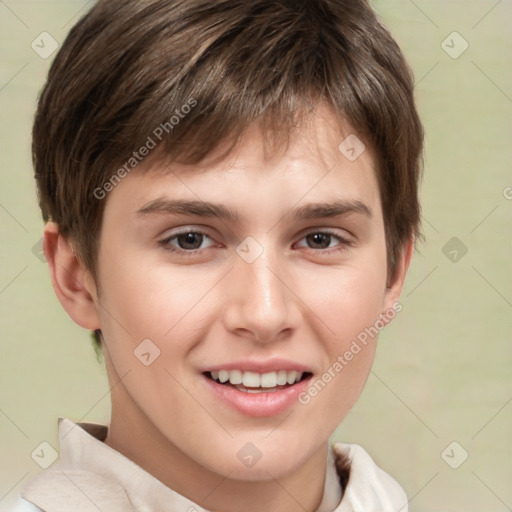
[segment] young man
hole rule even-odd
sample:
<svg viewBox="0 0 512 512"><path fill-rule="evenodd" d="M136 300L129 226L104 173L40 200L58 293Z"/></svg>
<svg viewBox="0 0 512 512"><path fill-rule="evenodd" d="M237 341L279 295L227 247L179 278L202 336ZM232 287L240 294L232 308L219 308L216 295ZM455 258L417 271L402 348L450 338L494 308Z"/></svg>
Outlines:
<svg viewBox="0 0 512 512"><path fill-rule="evenodd" d="M23 486L19 507L48 511L131 510L160 511L339 512L407 511L407 498L398 483L377 467L362 447L340 443L331 446L328 439L360 395L373 361L378 333L401 309L399 298L419 228L418 188L423 132L414 104L412 75L398 47L365 0L266 1L146 0L106 0L98 2L70 33L55 60L40 99L34 127L33 151L40 203L45 221L44 249L56 295L74 322L94 332L104 353L112 398L112 417L108 427L59 418L61 460Z"/></svg>

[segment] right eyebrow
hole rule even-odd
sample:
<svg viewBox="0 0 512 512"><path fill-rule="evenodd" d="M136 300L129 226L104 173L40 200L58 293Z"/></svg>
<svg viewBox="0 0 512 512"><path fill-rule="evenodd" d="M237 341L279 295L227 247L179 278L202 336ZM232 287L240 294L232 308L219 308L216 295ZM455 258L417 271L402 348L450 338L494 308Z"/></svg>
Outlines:
<svg viewBox="0 0 512 512"><path fill-rule="evenodd" d="M151 215L161 215L170 214L193 215L207 217L216 217L225 219L233 222L237 221L239 217L238 213L230 209L223 205L215 203L192 200L171 200L162 197L151 201L136 211L138 216L143 217Z"/></svg>

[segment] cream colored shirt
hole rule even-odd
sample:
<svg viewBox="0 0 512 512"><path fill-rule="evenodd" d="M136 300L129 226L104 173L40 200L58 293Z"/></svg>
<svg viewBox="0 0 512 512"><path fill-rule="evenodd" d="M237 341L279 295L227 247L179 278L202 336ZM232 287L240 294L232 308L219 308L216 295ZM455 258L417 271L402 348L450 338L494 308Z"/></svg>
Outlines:
<svg viewBox="0 0 512 512"><path fill-rule="evenodd" d="M202 507L169 488L138 465L104 443L108 430L108 426L92 423L77 423L61 417L59 423L60 461L37 475L22 487L21 496L12 512L168 512L209 512ZM336 443L329 447L323 498L319 507L315 512L407 512L407 497L397 482L378 467L360 445ZM343 454L350 459L350 476L346 488L342 490L335 464L335 458Z"/></svg>

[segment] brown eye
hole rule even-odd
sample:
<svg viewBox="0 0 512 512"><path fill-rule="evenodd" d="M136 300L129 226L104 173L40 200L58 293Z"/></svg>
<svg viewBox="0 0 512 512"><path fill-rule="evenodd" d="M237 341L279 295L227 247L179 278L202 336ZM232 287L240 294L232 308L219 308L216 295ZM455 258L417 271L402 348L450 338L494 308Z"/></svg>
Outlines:
<svg viewBox="0 0 512 512"><path fill-rule="evenodd" d="M191 233L180 234L175 237L177 241L178 245L181 249L190 250L194 250L200 248L204 237L205 236L200 233L189 232Z"/></svg>
<svg viewBox="0 0 512 512"><path fill-rule="evenodd" d="M353 246L353 242L339 235L338 233L324 230L325 231L317 231L307 234L299 241L298 246L302 247L322 253L341 252Z"/></svg>
<svg viewBox="0 0 512 512"><path fill-rule="evenodd" d="M201 231L190 231L184 231L180 233L175 233L158 242L158 245L171 252L180 252L183 254L193 254L214 245L214 242L208 234Z"/></svg>
<svg viewBox="0 0 512 512"><path fill-rule="evenodd" d="M328 248L333 237L327 233L315 233L309 235L305 237L309 244L310 248L317 249Z"/></svg>

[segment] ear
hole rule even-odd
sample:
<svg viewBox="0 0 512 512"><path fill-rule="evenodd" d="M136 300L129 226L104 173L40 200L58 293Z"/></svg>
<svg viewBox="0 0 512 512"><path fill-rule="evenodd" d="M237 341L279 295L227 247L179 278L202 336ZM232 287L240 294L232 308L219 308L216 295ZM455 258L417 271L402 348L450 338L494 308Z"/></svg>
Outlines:
<svg viewBox="0 0 512 512"><path fill-rule="evenodd" d="M53 287L58 299L68 314L76 324L86 329L93 330L101 328L95 302L97 291L92 278L90 274L78 259L69 241L62 236L56 223L48 221L44 228L43 241L43 250L50 272Z"/></svg>
<svg viewBox="0 0 512 512"><path fill-rule="evenodd" d="M395 274L391 282L388 282L384 297L383 304L382 319L386 325L396 315L386 315L386 311L398 311L397 306L405 279L411 260L414 249L414 239L412 236L407 243L403 247L400 253L399 259L397 263Z"/></svg>

